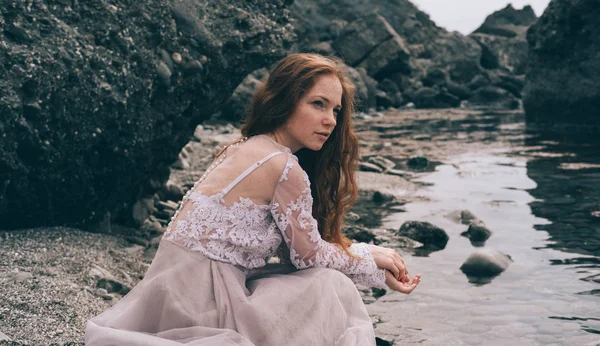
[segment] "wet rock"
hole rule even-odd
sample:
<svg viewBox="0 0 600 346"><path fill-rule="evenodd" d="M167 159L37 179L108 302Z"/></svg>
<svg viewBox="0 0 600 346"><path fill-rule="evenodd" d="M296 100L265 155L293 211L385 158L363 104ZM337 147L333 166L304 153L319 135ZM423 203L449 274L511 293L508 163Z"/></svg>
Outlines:
<svg viewBox="0 0 600 346"><path fill-rule="evenodd" d="M524 74L528 53L526 37L526 33L529 27L537 21L537 17L531 6L525 6L520 10L516 10L509 4L505 8L495 12L486 18L483 24L471 34L468 36L477 42L482 48L482 54L480 62L483 68L494 69L499 68L518 75Z"/></svg>
<svg viewBox="0 0 600 346"><path fill-rule="evenodd" d="M380 156L373 156L368 159L368 162L376 165L382 168L384 173L385 172L394 168L396 164L392 161L384 157Z"/></svg>
<svg viewBox="0 0 600 346"><path fill-rule="evenodd" d="M183 60L182 55L180 53L176 52L174 52L171 56L172 61L176 64L181 64Z"/></svg>
<svg viewBox="0 0 600 346"><path fill-rule="evenodd" d="M184 144L188 142L197 124L216 112L248 73L271 64L286 54L296 37L289 23L289 11L280 0L261 0L246 2L208 0L204 1L165 1L153 3L141 2L135 6L78 1L76 6L50 5L42 1L11 1L3 4L0 16L2 58L0 63L0 108L3 145L0 149L0 181L7 183L0 190L0 218L5 229L68 224L87 228L109 212L125 224L134 225L132 210L142 191L152 194L162 187L169 174L169 167ZM247 27L238 29L237 11L233 7L252 14ZM180 65L174 60L173 51L186 55ZM37 38L43 29L43 41Z"/></svg>
<svg viewBox="0 0 600 346"><path fill-rule="evenodd" d="M449 238L446 232L442 229L428 222L414 221L406 221L395 234L410 238L422 243L425 248L444 249L447 243Z"/></svg>
<svg viewBox="0 0 600 346"><path fill-rule="evenodd" d="M473 242L478 244L486 241L490 237L492 233L485 225L483 221L476 219L471 221L469 227L467 231L460 234L468 238Z"/></svg>
<svg viewBox="0 0 600 346"><path fill-rule="evenodd" d="M144 198L135 203L132 210L133 215L133 219L137 225L142 225L147 218L156 210L153 199L151 198Z"/></svg>
<svg viewBox="0 0 600 346"><path fill-rule="evenodd" d="M356 89L357 103L357 111L364 111L377 105L376 94L377 82L367 74L366 70L362 67L354 68L344 65L343 69L355 85Z"/></svg>
<svg viewBox="0 0 600 346"><path fill-rule="evenodd" d="M488 248L478 249L470 255L460 268L462 272L469 276L478 277L493 277L498 275L507 269L512 260L509 256L497 250Z"/></svg>
<svg viewBox="0 0 600 346"><path fill-rule="evenodd" d="M374 297L377 299L383 296L387 293L386 289L382 288L373 288L371 289L372 293L373 297Z"/></svg>
<svg viewBox="0 0 600 346"><path fill-rule="evenodd" d="M383 169L377 165L371 163L365 162L359 162L358 165L358 167L360 171L371 172L382 173L383 171Z"/></svg>
<svg viewBox="0 0 600 346"><path fill-rule="evenodd" d="M131 289L130 283L124 282L116 278L107 270L97 265L92 265L91 269L88 271L88 275L96 279L97 281L97 289L102 292L106 292L105 296L109 293L117 293L123 295L127 294Z"/></svg>
<svg viewBox="0 0 600 346"><path fill-rule="evenodd" d="M158 76L160 81L164 84L168 86L170 85L170 81L172 73L168 66L167 65L164 61L158 61L156 67L156 72Z"/></svg>
<svg viewBox="0 0 600 346"><path fill-rule="evenodd" d="M465 100L469 99L472 95L472 90L467 86L456 83L450 80L449 79L446 83L446 88L450 94L451 94L457 97L461 100Z"/></svg>
<svg viewBox="0 0 600 346"><path fill-rule="evenodd" d="M518 109L520 105L519 100L513 96L510 92L500 88L492 86L486 86L475 91L468 101L469 107L484 107L487 109L492 109L509 110Z"/></svg>
<svg viewBox="0 0 600 346"><path fill-rule="evenodd" d="M172 181L173 180L168 180L166 184L165 185L165 196L168 200L175 201L180 201L184 195L183 189Z"/></svg>
<svg viewBox="0 0 600 346"><path fill-rule="evenodd" d="M404 177L410 174L406 171L395 169L391 169L386 171L386 174L393 175L397 176Z"/></svg>
<svg viewBox="0 0 600 346"><path fill-rule="evenodd" d="M535 121L551 123L574 123L600 126L600 51L600 25L598 21L600 14L600 5L594 0L569 1L551 1L541 17L527 32L527 39L529 46L529 54L527 66L526 84L524 90L524 106L528 121Z"/></svg>
<svg viewBox="0 0 600 346"><path fill-rule="evenodd" d="M524 85L524 76L515 76L500 72L491 74L491 84L500 88L508 91L514 96L520 99Z"/></svg>
<svg viewBox="0 0 600 346"><path fill-rule="evenodd" d="M360 220L360 216L356 213L352 212L348 212L346 215L346 220L352 221L356 222L356 221Z"/></svg>
<svg viewBox="0 0 600 346"><path fill-rule="evenodd" d="M418 170L427 168L429 165L429 161L427 158L420 156L410 158L407 162L407 166L412 169L416 169Z"/></svg>
<svg viewBox="0 0 600 346"><path fill-rule="evenodd" d="M95 290L94 291L93 293L97 296L104 298L106 300L112 300L113 298L113 296L109 294L109 292L104 288L99 288Z"/></svg>
<svg viewBox="0 0 600 346"><path fill-rule="evenodd" d="M472 221L477 219L477 218L471 211L467 210L462 210L460 213L460 215L461 223L466 224L470 224Z"/></svg>
<svg viewBox="0 0 600 346"><path fill-rule="evenodd" d="M375 191L373 194L372 199L373 202L380 204L385 202L389 202L394 200L395 198L395 196L391 194L385 193L379 191Z"/></svg>
<svg viewBox="0 0 600 346"><path fill-rule="evenodd" d="M148 218L143 222L142 229L150 233L150 234L154 234L163 233L165 230L161 224L157 219L152 219Z"/></svg>
<svg viewBox="0 0 600 346"><path fill-rule="evenodd" d="M446 72L440 69L436 68L426 72L428 73L424 76L422 80L423 86L427 87L440 86L445 86L446 84L447 77Z"/></svg>
<svg viewBox="0 0 600 346"><path fill-rule="evenodd" d="M404 70L408 69L408 60L410 55L404 41L387 21L384 17L374 12L354 21L347 26L344 31L333 44L334 49L342 55L350 66L360 66L365 68L369 75L376 79L384 73L392 73L400 70Z"/></svg>
<svg viewBox="0 0 600 346"><path fill-rule="evenodd" d="M417 109L418 108L447 108L458 107L460 104L460 99L457 97L445 91L432 88L425 87L418 90L413 96L413 101Z"/></svg>
<svg viewBox="0 0 600 346"><path fill-rule="evenodd" d="M345 235L350 239L356 240L357 242L372 243L376 245L380 244L380 241L376 237L374 233L367 229L362 227L350 227L344 230Z"/></svg>
<svg viewBox="0 0 600 346"><path fill-rule="evenodd" d="M257 88L268 79L269 73L266 68L261 68L251 73L238 85L229 99L225 104L222 110L222 115L224 119L235 121L239 121L245 114L250 101Z"/></svg>
<svg viewBox="0 0 600 346"><path fill-rule="evenodd" d="M486 75L486 72L482 68L479 61L471 59L459 58L449 64L447 68L448 72L449 79L457 83L462 85L466 85L472 82L477 76Z"/></svg>
<svg viewBox="0 0 600 346"><path fill-rule="evenodd" d="M187 159L182 155L180 154L177 159L171 166L171 168L179 170L186 170L190 168L190 164L188 159Z"/></svg>
<svg viewBox="0 0 600 346"><path fill-rule="evenodd" d="M178 207L177 203L176 203L172 201L159 201L157 205L157 208L160 210L166 210L174 212L176 211Z"/></svg>
<svg viewBox="0 0 600 346"><path fill-rule="evenodd" d="M482 88L482 87L490 85L491 81L488 75L479 75L475 77L468 83L467 87L471 90L473 91Z"/></svg>
<svg viewBox="0 0 600 346"><path fill-rule="evenodd" d="M394 345L390 342L384 339L377 337L376 338L376 346L391 346Z"/></svg>

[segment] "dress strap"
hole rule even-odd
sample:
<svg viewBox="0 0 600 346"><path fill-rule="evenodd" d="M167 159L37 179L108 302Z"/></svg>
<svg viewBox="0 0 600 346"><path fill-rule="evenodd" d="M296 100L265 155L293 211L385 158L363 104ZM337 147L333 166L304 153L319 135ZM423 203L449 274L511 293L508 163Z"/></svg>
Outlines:
<svg viewBox="0 0 600 346"><path fill-rule="evenodd" d="M222 190L218 194L221 199L234 187L242 180L259 167L271 158L280 154L284 154L284 152L273 152L265 157L259 161L253 164L249 167L240 175L235 179L227 186Z"/></svg>

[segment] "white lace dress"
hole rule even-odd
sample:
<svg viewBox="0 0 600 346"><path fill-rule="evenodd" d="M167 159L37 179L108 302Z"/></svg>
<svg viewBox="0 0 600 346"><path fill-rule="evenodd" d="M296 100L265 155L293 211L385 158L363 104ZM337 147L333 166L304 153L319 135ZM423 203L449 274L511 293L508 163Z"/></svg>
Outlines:
<svg viewBox="0 0 600 346"><path fill-rule="evenodd" d="M290 150L264 135L258 135L227 149L225 158L217 161L186 196L170 224L153 261L143 280L114 306L88 322L85 337L86 345L367 345L375 345L372 323L353 282L372 287L383 287L385 279L383 270L378 269L366 244L353 244L350 249L358 258L350 257L340 246L321 240L316 221L311 215L312 201L309 179ZM285 249L290 265L266 265L279 249Z"/></svg>

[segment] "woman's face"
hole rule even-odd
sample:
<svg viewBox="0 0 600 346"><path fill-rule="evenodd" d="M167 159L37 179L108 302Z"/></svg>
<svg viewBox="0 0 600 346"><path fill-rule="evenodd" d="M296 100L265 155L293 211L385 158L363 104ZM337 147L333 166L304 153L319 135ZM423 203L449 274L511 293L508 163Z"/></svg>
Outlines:
<svg viewBox="0 0 600 346"><path fill-rule="evenodd" d="M286 145L293 153L301 149L306 148L316 151L320 150L336 125L337 114L341 111L343 88L337 76L330 74L328 75L322 75L317 77L314 84L300 99L293 113L279 130L274 133L280 143Z"/></svg>

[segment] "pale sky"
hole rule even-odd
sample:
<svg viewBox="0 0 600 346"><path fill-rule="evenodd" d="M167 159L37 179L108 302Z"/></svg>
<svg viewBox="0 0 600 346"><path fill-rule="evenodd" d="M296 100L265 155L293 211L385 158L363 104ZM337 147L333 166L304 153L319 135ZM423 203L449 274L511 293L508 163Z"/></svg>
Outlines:
<svg viewBox="0 0 600 346"><path fill-rule="evenodd" d="M429 14L431 19L439 26L451 31L458 31L466 35L469 34L480 26L488 15L500 9L504 8L507 4L512 3L513 7L517 9L521 9L526 5L531 5L538 18L543 12L551 0L514 0L510 1L496 0L409 0L423 11Z"/></svg>

